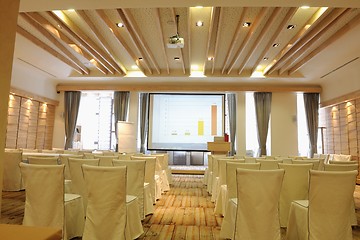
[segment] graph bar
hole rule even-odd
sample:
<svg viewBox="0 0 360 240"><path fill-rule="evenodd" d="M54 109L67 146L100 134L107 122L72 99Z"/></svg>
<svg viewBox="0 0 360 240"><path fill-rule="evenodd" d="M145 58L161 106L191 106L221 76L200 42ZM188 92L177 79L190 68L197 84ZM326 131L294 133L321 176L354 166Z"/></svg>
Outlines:
<svg viewBox="0 0 360 240"><path fill-rule="evenodd" d="M211 134L212 136L216 136L217 134L217 105L211 105Z"/></svg>
<svg viewBox="0 0 360 240"><path fill-rule="evenodd" d="M204 134L204 121L202 120L198 120L198 136L203 136Z"/></svg>

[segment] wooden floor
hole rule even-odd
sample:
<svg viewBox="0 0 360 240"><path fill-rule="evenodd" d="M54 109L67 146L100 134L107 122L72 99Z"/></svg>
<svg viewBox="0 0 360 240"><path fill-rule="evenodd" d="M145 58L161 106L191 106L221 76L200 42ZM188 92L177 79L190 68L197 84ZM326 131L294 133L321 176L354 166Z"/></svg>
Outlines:
<svg viewBox="0 0 360 240"><path fill-rule="evenodd" d="M202 181L203 175L182 175L174 174L174 182L169 192L165 193L162 197L156 204L155 214L147 216L143 222L144 234L138 239L171 239L175 240L186 239L219 239L219 233L221 228L222 218L213 214L214 208L214 204L210 201L210 197L207 193ZM24 190L20 192L3 192L2 209L0 223L15 224L21 224L23 216L25 196ZM360 186L357 186L354 194L356 205L356 209L358 217L358 222L360 222ZM360 240L360 226L353 228L353 239ZM282 237L284 240L285 231L282 230Z"/></svg>

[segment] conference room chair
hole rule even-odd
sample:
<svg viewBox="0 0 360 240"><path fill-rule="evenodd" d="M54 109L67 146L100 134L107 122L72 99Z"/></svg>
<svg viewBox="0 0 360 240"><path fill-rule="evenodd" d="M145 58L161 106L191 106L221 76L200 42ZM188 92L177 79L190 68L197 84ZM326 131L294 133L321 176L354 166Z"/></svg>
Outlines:
<svg viewBox="0 0 360 240"><path fill-rule="evenodd" d="M218 160L221 159L234 159L233 156L216 155L212 155L213 172L212 175L212 184L211 197L211 201L214 202L215 202L217 198L218 190L220 188L219 181L219 167Z"/></svg>
<svg viewBox="0 0 360 240"><path fill-rule="evenodd" d="M118 157L119 156L109 155L99 155L95 157L99 159L99 166L112 166L112 161L113 159L117 159Z"/></svg>
<svg viewBox="0 0 360 240"><path fill-rule="evenodd" d="M22 182L22 176L20 171L19 164L22 160L22 151L18 151L18 150L14 151L12 150L10 151L5 151L3 161L4 170L3 171L3 191L19 191L23 189Z"/></svg>
<svg viewBox="0 0 360 240"><path fill-rule="evenodd" d="M50 165L59 165L59 158L57 157L43 157L39 156L37 157L33 156L29 156L27 159L29 164L33 164Z"/></svg>
<svg viewBox="0 0 360 240"><path fill-rule="evenodd" d="M245 239L268 240L280 240L281 238L279 218L279 198L285 169L267 170L258 170L240 169L240 168L236 170L237 174L237 191L236 206L237 204L234 239Z"/></svg>
<svg viewBox="0 0 360 240"><path fill-rule="evenodd" d="M82 240L117 240L124 239L128 240L138 238L143 232L137 198L136 196L127 195L126 190L127 181L126 176L126 166L113 166L109 167L103 166L93 166L84 164L82 167L86 189L88 197L88 205L86 215L85 227Z"/></svg>
<svg viewBox="0 0 360 240"><path fill-rule="evenodd" d="M222 201L224 205L223 206L224 217L221 228L220 235L221 238L225 238L232 239L234 235L234 231L236 215L236 207L237 189L236 174L236 170L239 168L243 169L260 170L261 164L259 163L248 163L226 162L226 189L224 189L225 193L223 195L224 197Z"/></svg>
<svg viewBox="0 0 360 240"><path fill-rule="evenodd" d="M332 164L351 164L349 165L354 164L358 164L358 161L352 161L354 160L348 161L339 161L329 160L329 162L327 163Z"/></svg>
<svg viewBox="0 0 360 240"><path fill-rule="evenodd" d="M334 240L352 240L351 218L349 214L356 182L357 171L324 171L310 170L309 191L309 199L296 201L292 202L290 210L288 226L286 236L287 240Z"/></svg>
<svg viewBox="0 0 360 240"><path fill-rule="evenodd" d="M69 154L60 154L59 157L60 163L65 165L65 179L67 180L71 180L71 176L69 167L69 163L68 159L71 158L83 158L83 155Z"/></svg>
<svg viewBox="0 0 360 240"><path fill-rule="evenodd" d="M358 164L336 164L332 163L334 164L325 164L324 170L327 171L358 171ZM355 208L355 201L354 198L350 208L351 224L353 226L357 226L357 218ZM356 161L351 161L354 162ZM337 162L336 160L335 162Z"/></svg>
<svg viewBox="0 0 360 240"><path fill-rule="evenodd" d="M156 157L154 156L147 156L143 155L145 156L133 156L132 155L131 160L144 160L146 161L145 172L145 182L149 183L150 190L152 197L154 205L156 201L156 200L160 199L161 195L161 184L159 176L155 174L156 164Z"/></svg>
<svg viewBox="0 0 360 240"><path fill-rule="evenodd" d="M267 159L260 159L258 158L255 160L256 162L261 164L261 166L260 170L270 170L279 169L278 164L283 162L283 160Z"/></svg>
<svg viewBox="0 0 360 240"><path fill-rule="evenodd" d="M119 154L118 157L119 160L131 160L131 156L135 155L132 153L133 154L122 153L124 154Z"/></svg>
<svg viewBox="0 0 360 240"><path fill-rule="evenodd" d="M166 171L167 167L168 169L167 158L165 158L165 154L153 153L149 155L151 156L155 156L156 158L156 163L155 174L159 176L160 177L161 185L161 189L162 193L170 190L170 184L169 186L168 176Z"/></svg>
<svg viewBox="0 0 360 240"><path fill-rule="evenodd" d="M319 170L319 168L320 160L318 159L303 159L301 160L292 160L292 164L304 164L309 163L313 164L313 170Z"/></svg>
<svg viewBox="0 0 360 240"><path fill-rule="evenodd" d="M292 201L302 199L308 199L309 174L309 170L313 168L313 163L297 164L291 164L279 163L279 169L284 169L285 173L282 185L280 196L279 206L280 222L280 227L287 227L288 219L289 212Z"/></svg>
<svg viewBox="0 0 360 240"><path fill-rule="evenodd" d="M82 196L84 211L86 213L87 204L87 200L88 198L85 185L85 181L83 175L82 168L81 168L83 164L91 165L94 166L98 166L99 164L99 159L92 159L72 158L68 158L71 178L72 184L72 192L78 194Z"/></svg>
<svg viewBox="0 0 360 240"><path fill-rule="evenodd" d="M26 196L23 223L23 225L30 226L38 226L59 228L63 230L63 239L69 239L82 236L84 225L84 214L81 196L76 194L64 194L64 165L43 165L20 163L20 168L24 181L25 192Z"/></svg>
<svg viewBox="0 0 360 240"><path fill-rule="evenodd" d="M142 220L147 215L153 213L154 209L153 202L149 186L149 183L145 183L145 176L146 160L139 160L135 161L131 160L117 160L113 159L113 166L127 166L127 183L126 192L128 195L132 195L137 196L139 204L139 212Z"/></svg>
<svg viewBox="0 0 360 240"><path fill-rule="evenodd" d="M226 202L223 202L223 199L228 199L222 195L224 195L228 194L226 192L227 188L226 181L226 165L228 162L243 163L245 162L245 159L238 159L234 158L232 159L224 158L220 158L219 160L218 158L219 174L219 181L218 185L219 185L218 189L216 191L218 192L216 201L215 202L215 206L214 213L217 214L224 216L225 212L225 208Z"/></svg>

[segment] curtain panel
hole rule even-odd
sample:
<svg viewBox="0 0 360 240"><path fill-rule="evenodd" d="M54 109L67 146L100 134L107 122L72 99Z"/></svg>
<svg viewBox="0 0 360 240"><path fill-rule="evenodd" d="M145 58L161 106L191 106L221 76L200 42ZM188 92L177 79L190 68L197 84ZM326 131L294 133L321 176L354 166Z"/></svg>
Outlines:
<svg viewBox="0 0 360 240"><path fill-rule="evenodd" d="M64 96L64 101L65 133L65 137L66 139L64 148L66 149L74 147L73 146L73 142L74 136L77 120L78 115L81 96L81 92L79 91L65 91Z"/></svg>
<svg viewBox="0 0 360 240"><path fill-rule="evenodd" d="M232 156L236 154L235 144L236 134L236 95L232 93L231 94L227 94L228 105L229 123L229 128L230 132L229 136L230 136L231 147L230 154Z"/></svg>
<svg viewBox="0 0 360 240"><path fill-rule="evenodd" d="M304 93L303 95L304 99L304 103L306 116L306 120L308 129L309 141L309 157L313 157L314 153L318 152L317 151L318 128L319 102L319 93Z"/></svg>
<svg viewBox="0 0 360 240"><path fill-rule="evenodd" d="M257 155L258 156L266 155L267 153L266 145L269 123L269 122L271 111L272 92L255 92L254 95L255 108L257 125L259 149Z"/></svg>
<svg viewBox="0 0 360 240"><path fill-rule="evenodd" d="M141 143L140 150L141 153L145 153L146 149L145 145L148 132L148 121L149 101L149 94L147 93L140 93L140 139Z"/></svg>
<svg viewBox="0 0 360 240"><path fill-rule="evenodd" d="M129 106L130 92L128 91L115 91L114 94L114 105L113 103L114 111L114 117L115 131L116 141L118 144L118 129L117 122L120 121L127 121L128 117ZM116 149L118 146L119 145L116 145Z"/></svg>

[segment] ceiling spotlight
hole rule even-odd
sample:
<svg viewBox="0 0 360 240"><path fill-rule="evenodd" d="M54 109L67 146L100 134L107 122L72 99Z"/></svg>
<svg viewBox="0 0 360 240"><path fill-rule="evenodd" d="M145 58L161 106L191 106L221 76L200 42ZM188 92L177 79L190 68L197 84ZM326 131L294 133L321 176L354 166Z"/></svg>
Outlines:
<svg viewBox="0 0 360 240"><path fill-rule="evenodd" d="M138 58L139 62L140 61L144 59L141 57Z"/></svg>
<svg viewBox="0 0 360 240"><path fill-rule="evenodd" d="M279 43L275 43L271 46L275 48L278 47L279 47L280 44Z"/></svg>
<svg viewBox="0 0 360 240"><path fill-rule="evenodd" d="M208 57L208 61L210 61L214 60L214 57Z"/></svg>
<svg viewBox="0 0 360 240"><path fill-rule="evenodd" d="M244 22L243 25L243 27L250 27L251 23L252 22Z"/></svg>
<svg viewBox="0 0 360 240"><path fill-rule="evenodd" d="M266 61L268 60L268 57L264 57L263 60Z"/></svg>
<svg viewBox="0 0 360 240"><path fill-rule="evenodd" d="M288 29L290 30L295 28L296 25L288 25L287 28Z"/></svg>
<svg viewBox="0 0 360 240"><path fill-rule="evenodd" d="M124 24L119 22L120 23L116 23L117 27L122 28L126 26Z"/></svg>
<svg viewBox="0 0 360 240"><path fill-rule="evenodd" d="M178 57L174 57L175 62L176 61L180 61L180 58Z"/></svg>
<svg viewBox="0 0 360 240"><path fill-rule="evenodd" d="M205 24L201 21L197 21L196 24L197 27L201 27Z"/></svg>

